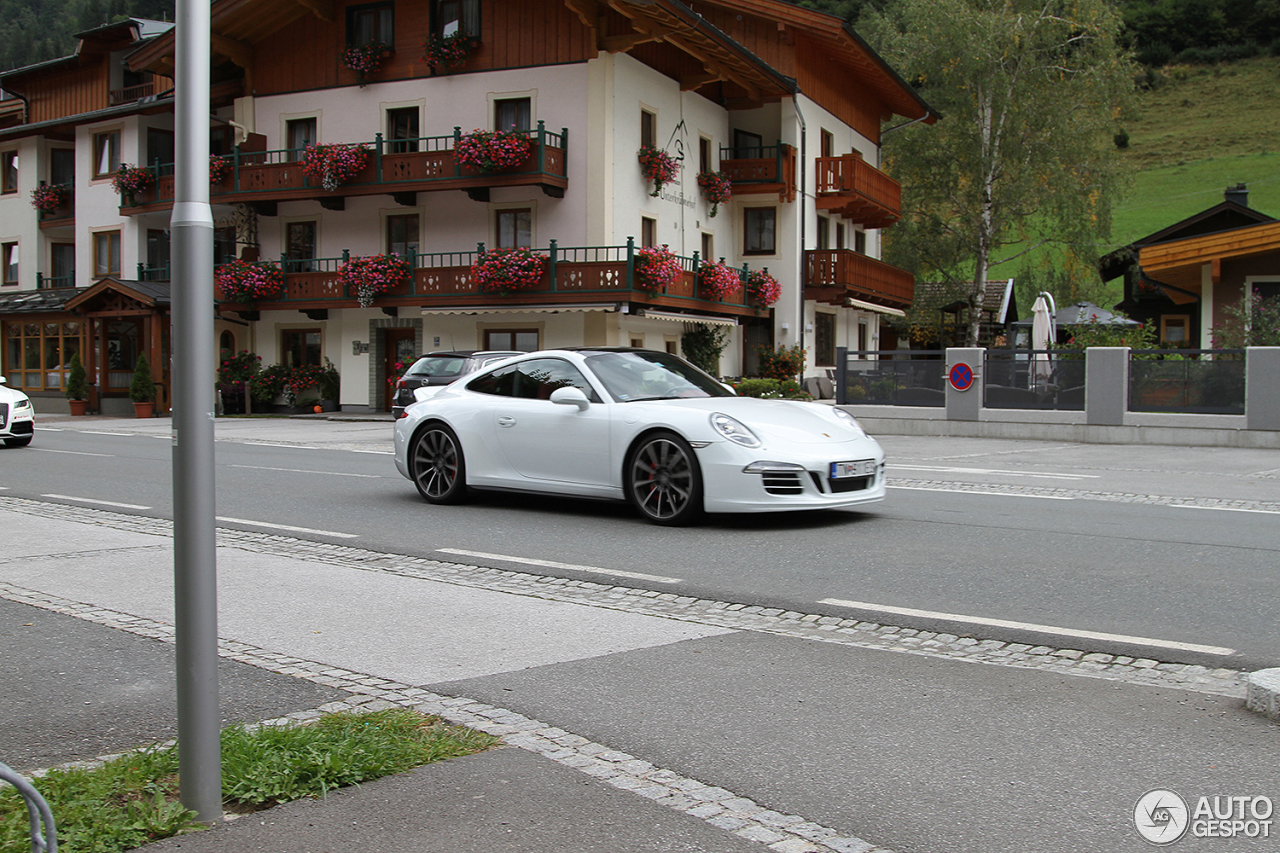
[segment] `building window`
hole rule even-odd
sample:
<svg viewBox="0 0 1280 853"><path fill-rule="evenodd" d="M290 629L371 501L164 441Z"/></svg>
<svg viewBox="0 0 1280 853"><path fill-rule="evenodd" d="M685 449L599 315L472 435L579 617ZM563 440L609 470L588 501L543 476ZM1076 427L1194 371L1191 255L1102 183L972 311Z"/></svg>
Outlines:
<svg viewBox="0 0 1280 853"><path fill-rule="evenodd" d="M432 34L441 37L448 36L460 31L477 38L480 36L480 0L432 0Z"/></svg>
<svg viewBox="0 0 1280 853"><path fill-rule="evenodd" d="M815 312L815 366L835 366L836 315L824 312Z"/></svg>
<svg viewBox="0 0 1280 853"><path fill-rule="evenodd" d="M390 153L397 154L418 151L420 134L419 111L417 107L391 109L387 111L388 137L390 141Z"/></svg>
<svg viewBox="0 0 1280 853"><path fill-rule="evenodd" d="M834 156L834 139L833 134L825 130L821 130L820 135L821 157L830 157Z"/></svg>
<svg viewBox="0 0 1280 853"><path fill-rule="evenodd" d="M744 254L753 255L775 254L776 209L771 207L763 208L744 208Z"/></svg>
<svg viewBox="0 0 1280 853"><path fill-rule="evenodd" d="M317 223L313 221L298 221L286 223L286 259L288 262L286 272L313 272L317 269L314 260L317 255Z"/></svg>
<svg viewBox="0 0 1280 853"><path fill-rule="evenodd" d="M408 215L394 215L386 217L386 249L387 253L406 257L419 251L419 217L416 213Z"/></svg>
<svg viewBox="0 0 1280 853"><path fill-rule="evenodd" d="M300 119L286 121L286 143L291 152L292 159L301 159L306 147L317 142L317 121L315 117Z"/></svg>
<svg viewBox="0 0 1280 853"><path fill-rule="evenodd" d="M644 349L645 342L643 337L630 336L630 347L637 349Z"/></svg>
<svg viewBox="0 0 1280 853"><path fill-rule="evenodd" d="M707 262L712 262L714 254L714 239L712 234L705 232L701 234L701 259Z"/></svg>
<svg viewBox="0 0 1280 853"><path fill-rule="evenodd" d="M120 166L120 134L118 130L94 135L94 178L110 177Z"/></svg>
<svg viewBox="0 0 1280 853"><path fill-rule="evenodd" d="M656 114L650 111L642 109L640 113L640 140L642 146L657 147L657 127L656 123L657 119Z"/></svg>
<svg viewBox="0 0 1280 853"><path fill-rule="evenodd" d="M146 268L141 279L154 281L170 281L170 237L167 231L160 229L147 229L147 253Z"/></svg>
<svg viewBox="0 0 1280 853"><path fill-rule="evenodd" d="M859 230L855 230L854 235L854 251L860 254L866 254L866 232Z"/></svg>
<svg viewBox="0 0 1280 853"><path fill-rule="evenodd" d="M281 346L282 362L287 368L307 365L316 366L321 366L322 361L321 350L321 331L317 329L287 329L281 331Z"/></svg>
<svg viewBox="0 0 1280 853"><path fill-rule="evenodd" d="M51 277L45 280L46 286L52 288L75 287L75 244L63 243L55 243L50 245L51 271Z"/></svg>
<svg viewBox="0 0 1280 853"><path fill-rule="evenodd" d="M711 140L706 137L699 137L699 172L708 172L713 171Z"/></svg>
<svg viewBox="0 0 1280 853"><path fill-rule="evenodd" d="M24 321L5 323L3 329L3 370L9 386L26 391L63 390L71 356L81 352L81 322L36 322Z"/></svg>
<svg viewBox="0 0 1280 853"><path fill-rule="evenodd" d="M484 350L501 350L527 352L532 352L539 349L539 329L485 329L484 334Z"/></svg>
<svg viewBox="0 0 1280 853"><path fill-rule="evenodd" d="M738 159L758 159L764 157L761 135L741 130L734 130L733 139L734 157Z"/></svg>
<svg viewBox="0 0 1280 853"><path fill-rule="evenodd" d="M395 47L393 3L376 3L349 7L346 13L347 46L361 46L373 43L380 43L389 47Z"/></svg>
<svg viewBox="0 0 1280 853"><path fill-rule="evenodd" d="M656 232L657 224L656 219L649 217L641 217L641 243L642 247L649 247L657 245L657 239Z"/></svg>
<svg viewBox="0 0 1280 853"><path fill-rule="evenodd" d="M511 131L526 131L531 129L531 99L527 97L499 99L494 101L494 126L496 130Z"/></svg>
<svg viewBox="0 0 1280 853"><path fill-rule="evenodd" d="M840 249L846 248L846 231L845 224L839 221L836 225L836 243L835 248Z"/></svg>
<svg viewBox="0 0 1280 853"><path fill-rule="evenodd" d="M214 264L226 263L236 258L237 244L234 226L215 227L213 234L214 246Z"/></svg>
<svg viewBox="0 0 1280 853"><path fill-rule="evenodd" d="M56 185L73 186L75 182L75 149L50 148L50 183Z"/></svg>
<svg viewBox="0 0 1280 853"><path fill-rule="evenodd" d="M826 250L831 248L830 241L830 222L827 217L819 216L817 219L817 235L816 233L817 244L816 248L820 250Z"/></svg>
<svg viewBox="0 0 1280 853"><path fill-rule="evenodd" d="M2 244L3 268L3 285L15 285L19 283L19 245L16 241Z"/></svg>
<svg viewBox="0 0 1280 853"><path fill-rule="evenodd" d="M7 194L18 192L18 167L19 159L17 151L7 151L0 154L0 192Z"/></svg>
<svg viewBox="0 0 1280 853"><path fill-rule="evenodd" d="M94 277L119 276L121 269L121 237L119 231L93 233L94 267Z"/></svg>
<svg viewBox="0 0 1280 853"><path fill-rule="evenodd" d="M528 208L499 210L495 213L496 220L495 224L496 248L530 248L532 244L532 211Z"/></svg>
<svg viewBox="0 0 1280 853"><path fill-rule="evenodd" d="M1163 315L1160 319L1160 336L1161 342L1173 347L1187 346L1190 341L1189 335L1190 325L1190 315Z"/></svg>

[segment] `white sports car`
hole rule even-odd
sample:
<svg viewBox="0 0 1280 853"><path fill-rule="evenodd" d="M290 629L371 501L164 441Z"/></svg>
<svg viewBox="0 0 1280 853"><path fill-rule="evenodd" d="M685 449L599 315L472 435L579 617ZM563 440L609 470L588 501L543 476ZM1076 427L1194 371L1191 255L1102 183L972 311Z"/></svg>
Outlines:
<svg viewBox="0 0 1280 853"><path fill-rule="evenodd" d="M0 376L0 438L7 447L21 447L31 444L34 430L34 411L30 400L26 394L18 390L6 387L6 377Z"/></svg>
<svg viewBox="0 0 1280 853"><path fill-rule="evenodd" d="M684 524L706 512L755 512L843 507L884 500L884 452L849 413L824 404L739 397L732 390L673 354L628 348L575 348L532 353L508 360L444 388L433 397L410 404L395 425L395 464L429 503L448 504L463 501L469 487L627 500L651 523Z"/></svg>

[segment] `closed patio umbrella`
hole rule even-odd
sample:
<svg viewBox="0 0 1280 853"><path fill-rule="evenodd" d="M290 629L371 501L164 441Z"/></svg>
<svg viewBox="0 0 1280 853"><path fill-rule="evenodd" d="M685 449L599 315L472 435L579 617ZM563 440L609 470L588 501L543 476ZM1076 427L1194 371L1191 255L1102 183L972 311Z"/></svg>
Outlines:
<svg viewBox="0 0 1280 853"><path fill-rule="evenodd" d="M1056 340L1056 331L1053 312L1051 308L1052 296L1042 291L1033 305L1031 345L1033 351L1032 376L1036 385L1047 381L1052 373L1052 365L1048 354L1040 351L1047 350Z"/></svg>

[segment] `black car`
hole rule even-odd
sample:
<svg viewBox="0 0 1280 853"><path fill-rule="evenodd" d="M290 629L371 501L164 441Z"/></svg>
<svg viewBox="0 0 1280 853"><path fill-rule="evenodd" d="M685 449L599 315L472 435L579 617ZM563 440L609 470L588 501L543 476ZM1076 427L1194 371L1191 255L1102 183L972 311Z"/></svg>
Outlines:
<svg viewBox="0 0 1280 853"><path fill-rule="evenodd" d="M512 356L523 355L521 351L443 351L421 355L398 380L392 402L393 418L398 419L403 416L405 408L417 400L413 391L426 386L445 386L460 378L492 363Z"/></svg>

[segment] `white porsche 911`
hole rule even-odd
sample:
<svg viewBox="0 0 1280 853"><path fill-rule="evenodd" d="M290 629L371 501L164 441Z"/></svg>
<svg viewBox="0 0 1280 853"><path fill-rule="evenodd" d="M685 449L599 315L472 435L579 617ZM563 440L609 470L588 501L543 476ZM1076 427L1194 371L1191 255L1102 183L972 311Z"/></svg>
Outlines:
<svg viewBox="0 0 1280 853"><path fill-rule="evenodd" d="M448 386L429 399L410 404L395 425L395 464L430 504L462 502L471 487L629 501L650 522L669 525L687 524L702 512L756 512L846 507L885 499L884 453L850 414L825 404L739 397L732 390L677 356L650 350L623 348L577 348L536 352L512 358Z"/></svg>

